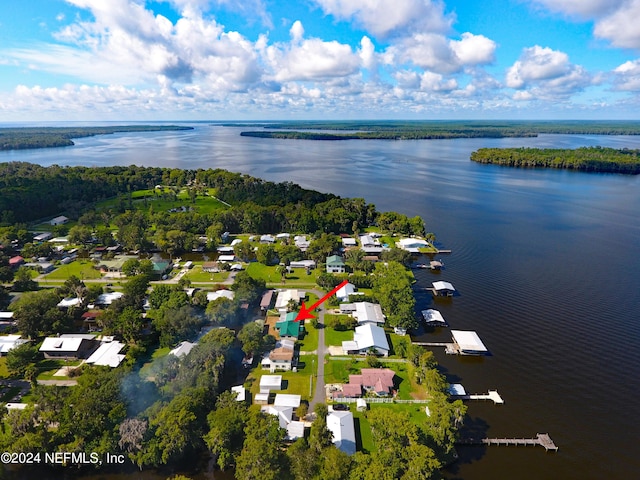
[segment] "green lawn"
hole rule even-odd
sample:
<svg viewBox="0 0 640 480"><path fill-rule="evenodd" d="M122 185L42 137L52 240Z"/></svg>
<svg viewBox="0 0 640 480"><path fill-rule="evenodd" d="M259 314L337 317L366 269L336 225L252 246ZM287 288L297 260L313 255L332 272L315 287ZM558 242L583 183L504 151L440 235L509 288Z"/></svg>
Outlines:
<svg viewBox="0 0 640 480"><path fill-rule="evenodd" d="M314 374L317 367L317 355L305 355L300 358L300 364L297 372L277 372L276 374L281 375L286 388L276 393L299 394L303 400L310 401L315 388L316 378ZM259 367L253 370L248 376L247 381L250 385L250 391L254 397L259 391L259 384L261 376L270 374L269 370L263 370ZM311 379L311 397L310 394L310 377Z"/></svg>
<svg viewBox="0 0 640 480"><path fill-rule="evenodd" d="M343 383L347 382L350 374L356 374L360 373L361 368L366 366L364 362L360 362L354 359L353 361L345 360L333 360L329 359L325 365L325 383Z"/></svg>
<svg viewBox="0 0 640 480"><path fill-rule="evenodd" d="M132 203L134 208L147 210L152 205L155 212L164 211L183 206L192 208L201 214L205 214L214 212L218 210L228 208L224 204L215 198L216 189L209 188L207 196L198 196L193 204L186 189L181 190L176 200L170 200L166 198L162 198L162 194L158 191L150 190L139 190L132 192ZM116 207L121 201L128 207L128 199L126 195L122 196L106 200L97 204L95 209L107 209Z"/></svg>
<svg viewBox="0 0 640 480"><path fill-rule="evenodd" d="M353 340L354 330L338 331L326 326L325 331L325 341L326 345L341 346L342 342L345 341ZM328 317L333 315L329 314L325 315L325 322Z"/></svg>
<svg viewBox="0 0 640 480"><path fill-rule="evenodd" d="M100 279L102 276L100 272L93 268L93 262L89 260L84 259L80 260L77 260L65 265L61 265L55 270L44 277L48 280L65 280L74 275L81 279Z"/></svg>
<svg viewBox="0 0 640 480"><path fill-rule="evenodd" d="M227 279L230 273L225 271L216 273L202 272L202 265L195 265L183 278L189 279L193 283L220 283Z"/></svg>
<svg viewBox="0 0 640 480"><path fill-rule="evenodd" d="M353 412L356 436L356 443L357 449L366 453L370 453L376 450L372 435L371 428L366 416L366 412L357 412L352 410Z"/></svg>
<svg viewBox="0 0 640 480"><path fill-rule="evenodd" d="M81 360L68 360L70 361L59 359L45 359L37 363L36 367L39 372L37 379L40 380L47 380L64 379L67 377L59 376L54 376L54 373L61 368L67 366L77 366L81 364Z"/></svg>
<svg viewBox="0 0 640 480"><path fill-rule="evenodd" d="M247 272L254 278L264 280L270 286L294 288L302 286L311 286L316 287L316 281L319 271L318 269L311 270L311 274L307 275L304 269L294 269L293 273L287 275L284 283L282 283L280 275L276 273L277 266L269 266L256 262L251 262L247 268Z"/></svg>
<svg viewBox="0 0 640 480"><path fill-rule="evenodd" d="M305 334L300 341L296 342L300 345L300 350L307 352L316 350L318 347L318 330L312 326L309 321L304 321Z"/></svg>
<svg viewBox="0 0 640 480"><path fill-rule="evenodd" d="M6 366L6 356L2 356L4 357L0 357L0 378L7 378L9 375L9 373Z"/></svg>
<svg viewBox="0 0 640 480"><path fill-rule="evenodd" d="M149 371L154 361L159 359L168 355L171 349L170 347L164 347L162 348L157 348L151 355L149 361L145 362L141 368L140 367L139 376L145 380L149 375Z"/></svg>

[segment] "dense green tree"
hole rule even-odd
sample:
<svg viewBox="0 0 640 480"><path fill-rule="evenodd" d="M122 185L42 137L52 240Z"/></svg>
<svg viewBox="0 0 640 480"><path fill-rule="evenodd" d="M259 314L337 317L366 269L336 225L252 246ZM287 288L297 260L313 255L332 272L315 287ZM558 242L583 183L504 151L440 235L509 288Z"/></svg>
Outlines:
<svg viewBox="0 0 640 480"><path fill-rule="evenodd" d="M38 289L38 283L32 279L31 271L28 267L20 266L16 272L14 278L13 289L20 292L33 291Z"/></svg>
<svg viewBox="0 0 640 480"><path fill-rule="evenodd" d="M405 266L409 266L411 262L411 255L408 251L394 247L389 250L386 250L382 252L380 257L382 261L387 262L391 262L391 261L399 263Z"/></svg>
<svg viewBox="0 0 640 480"><path fill-rule="evenodd" d="M36 362L39 354L37 349L29 343L25 343L12 349L7 353L6 360L6 366L10 375L14 377L23 377L28 367Z"/></svg>
<svg viewBox="0 0 640 480"><path fill-rule="evenodd" d="M252 278L246 271L237 272L237 274L231 288L235 293L235 299L246 301L251 304L257 301L262 295L266 288L264 280Z"/></svg>
<svg viewBox="0 0 640 480"><path fill-rule="evenodd" d="M234 246L234 251L235 255L243 261L248 262L256 258L256 254L254 250L254 245L253 245L247 241L242 241L242 242Z"/></svg>
<svg viewBox="0 0 640 480"><path fill-rule="evenodd" d="M136 275L129 278L123 286L122 290L126 298L126 302L128 305L140 307L143 303L149 284L149 277L146 275Z"/></svg>
<svg viewBox="0 0 640 480"><path fill-rule="evenodd" d="M219 325L233 325L237 323L238 317L238 308L235 302L226 298L222 297L208 303L206 310L206 314L212 323Z"/></svg>
<svg viewBox="0 0 640 480"><path fill-rule="evenodd" d="M404 266L396 262L388 262L387 264L377 263L374 274L373 294L380 304L387 318L388 324L393 327L400 327L409 330L417 327L414 310L415 302L408 273Z"/></svg>
<svg viewBox="0 0 640 480"><path fill-rule="evenodd" d="M162 309L152 321L153 326L160 335L160 345L164 347L174 345L178 342L185 340L193 339L203 324L203 319L189 306L184 306L177 309Z"/></svg>
<svg viewBox="0 0 640 480"><path fill-rule="evenodd" d="M242 450L245 437L244 433L249 417L248 411L245 403L236 401L236 394L232 392L225 392L217 399L215 409L209 413L207 419L209 430L204 437L205 442L216 459L217 464L222 471L236 464L236 459Z"/></svg>
<svg viewBox="0 0 640 480"><path fill-rule="evenodd" d="M275 262L276 254L276 250L274 246L270 244L260 244L257 248L255 253L257 261L265 265L271 265Z"/></svg>
<svg viewBox="0 0 640 480"><path fill-rule="evenodd" d="M242 450L236 461L236 479L241 480L280 480L287 469L285 456L281 448L286 432L279 427L278 419L274 416L265 414L259 411L251 411L248 423L245 429L245 438Z"/></svg>
<svg viewBox="0 0 640 480"><path fill-rule="evenodd" d="M338 236L324 233L319 237L311 241L306 253L309 258L315 260L317 264L325 262L326 258L335 252L337 252L341 246L341 242Z"/></svg>
<svg viewBox="0 0 640 480"><path fill-rule="evenodd" d="M243 326L237 336L242 344L242 348L246 355L249 356L261 352L265 347L266 342L268 341L266 337L270 337L270 335L263 335L263 326L256 322L250 322Z"/></svg>
<svg viewBox="0 0 640 480"><path fill-rule="evenodd" d="M24 294L15 302L11 305L18 328L25 337L32 338L42 335L48 335L54 333L63 333L69 329L71 324L69 317L58 309L57 305L60 299L54 290L42 290L35 292L28 292Z"/></svg>

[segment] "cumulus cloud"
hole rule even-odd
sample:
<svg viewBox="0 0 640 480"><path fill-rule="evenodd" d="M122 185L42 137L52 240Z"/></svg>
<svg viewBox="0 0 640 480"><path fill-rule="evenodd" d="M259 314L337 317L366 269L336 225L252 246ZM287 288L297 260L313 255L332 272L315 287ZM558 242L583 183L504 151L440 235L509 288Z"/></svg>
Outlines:
<svg viewBox="0 0 640 480"><path fill-rule="evenodd" d="M56 34L57 39L91 54L111 64L113 68L136 69L139 73L134 78L145 76L149 82L161 75L175 82L190 83L195 77L214 82L220 88L233 91L246 89L250 85L259 81L261 71L253 44L237 32L228 32L214 20L205 18L197 8L196 2L184 2L182 15L175 24L162 15L156 15L141 4L125 0L113 0L106 2L99 0L67 0L75 5L90 11L94 17L93 21L75 22ZM81 63L86 73L79 78L91 79L92 63Z"/></svg>
<svg viewBox="0 0 640 480"><path fill-rule="evenodd" d="M450 40L450 46L462 65L467 65L488 64L494 62L495 58L496 43L492 40L482 35L475 35L468 32L462 34L462 40Z"/></svg>
<svg viewBox="0 0 640 480"><path fill-rule="evenodd" d="M528 90L528 93L534 93L539 98L566 97L583 89L591 83L591 77L583 67L571 63L567 54L563 52L537 46L524 49L519 59L506 72L506 85L517 90ZM517 93L514 98L520 99L529 98L526 93Z"/></svg>
<svg viewBox="0 0 640 480"><path fill-rule="evenodd" d="M613 70L614 86L617 90L626 91L640 91L640 60L636 60L632 61L628 61Z"/></svg>
<svg viewBox="0 0 640 480"><path fill-rule="evenodd" d="M302 23L296 20L290 30L292 40L290 44L279 44L266 47L265 52L265 57L273 74L273 79L279 82L283 82L299 80L305 81L320 80L346 76L356 73L359 69L361 61L358 55L352 50L351 46L334 41L324 41L318 38L303 39L304 31Z"/></svg>
<svg viewBox="0 0 640 480"><path fill-rule="evenodd" d="M444 3L438 0L315 0L320 6L325 14L331 15L338 19L352 21L375 36L383 38L395 35L405 35L407 31L436 32L443 33L449 30L454 20L454 15L444 13Z"/></svg>
<svg viewBox="0 0 640 480"><path fill-rule="evenodd" d="M638 18L640 18L640 0L532 0L536 4L541 5L547 9L581 19L594 21L594 36L609 41L613 45L617 47L640 49L640 31L637 26Z"/></svg>

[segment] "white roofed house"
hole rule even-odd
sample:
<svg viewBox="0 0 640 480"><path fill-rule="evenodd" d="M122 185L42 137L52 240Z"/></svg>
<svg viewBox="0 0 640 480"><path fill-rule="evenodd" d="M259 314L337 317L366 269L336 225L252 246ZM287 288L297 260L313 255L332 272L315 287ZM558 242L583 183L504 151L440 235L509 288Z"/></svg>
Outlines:
<svg viewBox="0 0 640 480"><path fill-rule="evenodd" d="M9 351L18 346L24 343L28 343L28 340L19 338L22 337L16 333L12 335L6 335L0 336L0 355L6 355Z"/></svg>
<svg viewBox="0 0 640 480"><path fill-rule="evenodd" d="M278 310L286 310L290 300L294 300L298 304L306 295L304 291L300 290L283 290L278 293L275 304L275 308Z"/></svg>
<svg viewBox="0 0 640 480"><path fill-rule="evenodd" d="M384 325L385 321L385 317L381 309L381 305L368 302L354 302L355 310L352 315L357 321L359 325L369 324L380 325Z"/></svg>
<svg viewBox="0 0 640 480"><path fill-rule="evenodd" d="M276 239L276 238L271 235L262 235L260 238L260 243L267 244L271 244L275 243Z"/></svg>
<svg viewBox="0 0 640 480"><path fill-rule="evenodd" d="M114 368L120 365L121 362L125 359L125 355L120 353L125 346L125 344L115 341L106 341L101 343L97 350L88 357L85 363L103 366L108 366Z"/></svg>
<svg viewBox="0 0 640 480"><path fill-rule="evenodd" d="M184 342L179 343L176 347L169 352L169 354L179 357L185 356L189 354L192 349L197 345L197 343L193 343L186 341L182 341Z"/></svg>
<svg viewBox="0 0 640 480"><path fill-rule="evenodd" d="M61 216L58 216L49 221L49 224L53 226L60 225L67 223L70 220L65 216Z"/></svg>
<svg viewBox="0 0 640 480"><path fill-rule="evenodd" d="M349 300L349 295L354 294L356 290L355 285L351 284L352 283L347 283L336 292L336 296L341 302L345 302Z"/></svg>
<svg viewBox="0 0 640 480"><path fill-rule="evenodd" d="M99 344L95 340L95 335L91 334L64 334L57 337L46 337L38 350L44 354L45 358L53 358L72 359L87 358L95 351Z"/></svg>
<svg viewBox="0 0 640 480"><path fill-rule="evenodd" d="M404 238L397 242L397 246L402 249L414 252L418 252L420 248L424 248L429 247L429 243L425 240L416 238Z"/></svg>
<svg viewBox="0 0 640 480"><path fill-rule="evenodd" d="M207 301L212 302L220 298L225 298L229 300L233 300L235 296L235 292L231 290L225 289L221 289L213 292L207 292Z"/></svg>
<svg viewBox="0 0 640 480"><path fill-rule="evenodd" d="M367 354L372 349L379 355L387 357L390 350L384 329L370 323L355 327L354 340L342 342L342 347L345 354Z"/></svg>
<svg viewBox="0 0 640 480"><path fill-rule="evenodd" d="M333 411L328 414L326 420L327 428L333 433L333 442L338 449L349 455L355 454L356 450L356 440L353 415L350 411Z"/></svg>

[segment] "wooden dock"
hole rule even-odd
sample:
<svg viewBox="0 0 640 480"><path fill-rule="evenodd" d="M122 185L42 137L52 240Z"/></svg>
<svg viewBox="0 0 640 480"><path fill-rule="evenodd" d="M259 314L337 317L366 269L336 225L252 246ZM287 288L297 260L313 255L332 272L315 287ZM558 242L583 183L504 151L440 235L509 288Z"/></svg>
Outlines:
<svg viewBox="0 0 640 480"><path fill-rule="evenodd" d="M457 441L456 444L463 445L477 445L500 446L542 446L547 452L550 451L558 452L558 448L547 433L537 433L535 438L484 438L480 439L468 438Z"/></svg>
<svg viewBox="0 0 640 480"><path fill-rule="evenodd" d="M489 400L494 402L494 404L504 404L504 401L497 391L498 390L489 390L487 394L475 394L459 395L455 396L456 399L467 400Z"/></svg>
<svg viewBox="0 0 640 480"><path fill-rule="evenodd" d="M430 347L444 347L447 354L456 355L460 353L458 347L455 343L437 342L411 342L415 345Z"/></svg>

